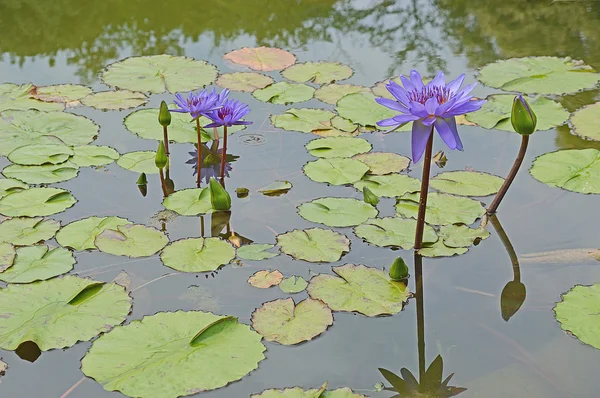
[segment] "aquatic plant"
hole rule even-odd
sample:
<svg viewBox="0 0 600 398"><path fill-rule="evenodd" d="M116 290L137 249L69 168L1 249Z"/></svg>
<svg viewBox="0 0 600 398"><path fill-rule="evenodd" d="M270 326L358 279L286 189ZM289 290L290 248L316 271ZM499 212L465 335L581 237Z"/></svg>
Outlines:
<svg viewBox="0 0 600 398"><path fill-rule="evenodd" d="M168 157L169 154L168 139L168 127L171 123L171 115L165 101L161 101L158 119L159 123L163 128L165 151Z"/></svg>

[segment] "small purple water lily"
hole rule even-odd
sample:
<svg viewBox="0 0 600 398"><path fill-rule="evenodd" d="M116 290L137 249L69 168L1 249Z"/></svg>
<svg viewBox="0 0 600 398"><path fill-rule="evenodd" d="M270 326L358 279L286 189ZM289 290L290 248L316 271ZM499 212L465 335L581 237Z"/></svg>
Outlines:
<svg viewBox="0 0 600 398"><path fill-rule="evenodd" d="M250 110L249 106L239 101L231 99L227 99L222 102L222 107L213 110L204 115L213 121L204 128L227 126L228 127L235 125L247 125L252 124L252 122L239 120L251 111Z"/></svg>
<svg viewBox="0 0 600 398"><path fill-rule="evenodd" d="M211 92L205 90L195 93L190 93L187 99L184 99L180 94L176 94L174 102L178 105L180 109L171 109L170 112L189 113L194 120L200 116L205 116L210 112L214 111L221 108L229 95L229 89L224 89L221 93L217 94L214 88Z"/></svg>
<svg viewBox="0 0 600 398"><path fill-rule="evenodd" d="M418 71L412 70L409 78L400 75L403 87L392 80L386 86L387 90L393 95L396 100L384 98L375 98L378 103L400 113L392 118L382 120L376 123L380 126L397 128L409 122L413 122L412 129L412 152L413 162L418 162L425 151L428 140L435 127L442 139L450 149L462 150L463 146L457 130L455 117L460 115L479 110L486 100L472 100L473 96L469 95L477 83L466 86L459 91L465 77L464 73L446 85L443 72L439 72L433 80L425 85Z"/></svg>

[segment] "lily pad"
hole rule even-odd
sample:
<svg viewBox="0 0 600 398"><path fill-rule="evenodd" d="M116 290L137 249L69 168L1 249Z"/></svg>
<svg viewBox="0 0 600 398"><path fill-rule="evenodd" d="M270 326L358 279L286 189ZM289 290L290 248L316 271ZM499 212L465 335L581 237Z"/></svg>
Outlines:
<svg viewBox="0 0 600 398"><path fill-rule="evenodd" d="M378 269L367 267L362 265L345 264L345 265L331 268L336 275L320 274L311 279L307 290L311 298L323 301L334 311L358 312L371 317L381 315L391 315L400 312L410 296L410 292L404 283L392 281L387 273Z"/></svg>
<svg viewBox="0 0 600 398"><path fill-rule="evenodd" d="M17 148L8 155L8 159L15 164L24 165L33 165L56 164L62 163L68 160L73 154L73 149L65 145L55 144L37 144L35 145L29 145Z"/></svg>
<svg viewBox="0 0 600 398"><path fill-rule="evenodd" d="M328 327L333 324L333 316L331 310L323 301L307 298L296 305L291 297L286 299L280 299L265 303L252 313L252 324L254 329L268 341L274 341L284 345L292 345L311 340L326 331Z"/></svg>
<svg viewBox="0 0 600 398"><path fill-rule="evenodd" d="M0 280L9 283L30 283L35 281L46 280L68 272L73 269L75 263L75 259L70 251L64 248L55 248L51 249L46 245L38 245L36 246L21 247L16 249L16 257L12 266L5 271L0 273Z"/></svg>
<svg viewBox="0 0 600 398"><path fill-rule="evenodd" d="M329 137L325 138L321 138L310 141L305 147L312 156L324 158L338 158L351 157L358 154L369 152L373 146L366 140L361 138L343 137Z"/></svg>
<svg viewBox="0 0 600 398"><path fill-rule="evenodd" d="M191 189L186 189L175 192L164 199L163 204L166 208L175 212L178 214L188 216L195 216L212 212L212 205L210 197L210 188L193 188Z"/></svg>
<svg viewBox="0 0 600 398"><path fill-rule="evenodd" d="M144 257L153 255L165 247L168 242L168 238L165 234L155 228L142 225L131 224L117 225L114 229L104 229L101 233L97 235L94 241L94 245L101 251L112 254L133 257Z"/></svg>
<svg viewBox="0 0 600 398"><path fill-rule="evenodd" d="M287 193L294 186L287 180L283 181L277 180L272 183L258 190L261 193L266 196L279 196Z"/></svg>
<svg viewBox="0 0 600 398"><path fill-rule="evenodd" d="M271 244L251 244L249 245L244 245L237 249L237 257L241 259L248 260L252 260L256 261L263 260L271 258L278 256L278 253L267 252L267 250L271 249L275 246Z"/></svg>
<svg viewBox="0 0 600 398"><path fill-rule="evenodd" d="M562 188L570 191L588 194L600 194L600 151L592 148L579 150L561 150L542 155L535 159L529 173L537 180L550 186Z"/></svg>
<svg viewBox="0 0 600 398"><path fill-rule="evenodd" d="M348 84L331 84L325 85L316 90L315 97L323 102L334 105L343 97L350 94L361 93L366 93L370 91L367 87Z"/></svg>
<svg viewBox="0 0 600 398"><path fill-rule="evenodd" d="M357 160L345 158L333 158L327 159L321 158L315 161L308 162L303 168L305 174L314 181L328 183L332 185L338 185L351 184L360 180L369 169L367 165Z"/></svg>
<svg viewBox="0 0 600 398"><path fill-rule="evenodd" d="M77 146L73 148L74 156L70 158L70 161L80 167L101 166L111 164L120 157L119 153L114 149L108 146L84 145L86 146Z"/></svg>
<svg viewBox="0 0 600 398"><path fill-rule="evenodd" d="M395 100L392 94L387 90L386 86L391 80L395 81L398 85L403 85L401 80L398 76L390 79L387 79L376 83L371 89L372 93L377 97L381 97L390 99ZM427 83L427 78L425 78L423 83Z"/></svg>
<svg viewBox="0 0 600 398"><path fill-rule="evenodd" d="M592 88L600 81L600 74L596 73L592 68L581 61L573 60L568 57L562 58L543 56L539 57L514 58L499 61L486 65L480 70L478 79L486 85L508 91L514 91L526 93L555 94L559 95Z"/></svg>
<svg viewBox="0 0 600 398"><path fill-rule="evenodd" d="M16 252L15 248L12 244L4 242L0 242L0 272L4 272L7 269L13 265L14 260L16 256Z"/></svg>
<svg viewBox="0 0 600 398"><path fill-rule="evenodd" d="M329 123L336 114L327 110L321 109L301 108L303 109L292 108L285 111L285 113L281 115L271 115L271 122L275 127L284 129L290 131L298 131L306 133L309 133L315 130L327 128L327 123Z"/></svg>
<svg viewBox="0 0 600 398"><path fill-rule="evenodd" d="M185 57L162 54L150 56L132 57L111 64L101 74L103 82L109 86L134 91L147 92L155 94L167 91L171 93L189 91L201 88L213 82L217 75L217 68L205 62Z"/></svg>
<svg viewBox="0 0 600 398"><path fill-rule="evenodd" d="M24 166L17 164L6 166L2 172L7 178L16 178L28 184L48 184L65 181L75 178L79 172L79 167L73 163L68 161L60 164L49 164L38 166Z"/></svg>
<svg viewBox="0 0 600 398"><path fill-rule="evenodd" d="M345 96L338 101L336 108L337 113L341 116L349 120L353 123L368 126L377 127L377 122L381 120L396 116L397 112L379 104L375 100L375 95L368 93L357 93Z"/></svg>
<svg viewBox="0 0 600 398"><path fill-rule="evenodd" d="M504 179L490 174L473 171L452 171L439 174L430 180L430 185L437 190L446 193L464 196L486 196L497 193L504 182Z"/></svg>
<svg viewBox="0 0 600 398"><path fill-rule="evenodd" d="M217 78L216 84L221 87L226 88L233 91L252 92L257 89L263 88L273 83L273 79L270 77L259 73L251 72L237 72L222 74Z"/></svg>
<svg viewBox="0 0 600 398"><path fill-rule="evenodd" d="M19 216L29 217L46 216L59 213L74 205L77 201L68 191L56 188L31 188L18 192L12 193L0 199L0 214L11 217L21 217Z"/></svg>
<svg viewBox="0 0 600 398"><path fill-rule="evenodd" d="M126 219L114 216L102 217L93 216L73 222L63 227L56 235L56 240L61 246L68 247L78 251L96 249L94 242L95 238L106 229L116 229L122 225L132 224L132 222Z"/></svg>
<svg viewBox="0 0 600 398"><path fill-rule="evenodd" d="M75 106L80 104L79 100L92 93L92 89L86 86L71 84L57 84L59 85L39 86L32 91L32 97L45 102L64 103L68 106Z"/></svg>
<svg viewBox="0 0 600 398"><path fill-rule="evenodd" d="M275 271L265 270L261 270L252 275L248 280L248 283L252 286L258 288L263 288L263 289L278 285L283 279L283 276L280 271L276 270Z"/></svg>
<svg viewBox="0 0 600 398"><path fill-rule="evenodd" d="M156 166L155 162L156 152L154 151L136 151L123 154L116 162L120 167L137 173L158 174L159 170Z"/></svg>
<svg viewBox="0 0 600 398"><path fill-rule="evenodd" d="M328 384L326 381L319 389L311 389L306 391L299 387L287 388L281 390L275 389L270 389L266 390L259 394L252 394L249 398L318 398L322 397Z"/></svg>
<svg viewBox="0 0 600 398"><path fill-rule="evenodd" d="M429 224L435 225L458 224L464 224L469 225L484 214L485 210L480 202L472 199L434 192L428 195L425 221ZM397 200L396 209L397 213L405 217L417 218L418 209L419 193L410 193L403 196Z"/></svg>
<svg viewBox="0 0 600 398"><path fill-rule="evenodd" d="M299 276L290 276L292 277L284 278L279 284L279 288L285 293L290 294L294 294L299 293L305 290L309 283L303 278Z"/></svg>
<svg viewBox="0 0 600 398"><path fill-rule="evenodd" d="M65 108L63 104L43 102L35 98L32 93L34 93L36 88L35 86L29 83L28 84L18 85L10 83L0 84L0 112L10 109L15 110L22 110L35 109L45 111L61 111Z"/></svg>
<svg viewBox="0 0 600 398"><path fill-rule="evenodd" d="M149 98L143 93L126 90L119 90L117 91L111 91L97 92L83 98L81 102L83 105L97 109L104 110L120 110L134 108L146 104Z"/></svg>
<svg viewBox="0 0 600 398"><path fill-rule="evenodd" d="M406 169L407 169L410 164L410 159L404 156L399 155L395 153L379 152L369 152L371 153L358 154L352 157L366 164L369 168L368 174L373 175L384 175L393 173L397 173Z"/></svg>
<svg viewBox="0 0 600 398"><path fill-rule="evenodd" d="M252 95L258 100L271 103L284 105L293 103L302 102L310 100L313 96L315 89L305 84L293 84L286 82L278 82L261 89L255 90Z"/></svg>
<svg viewBox="0 0 600 398"><path fill-rule="evenodd" d="M571 115L570 121L573 127L573 132L578 135L588 139L600 141L600 102L583 107Z"/></svg>
<svg viewBox="0 0 600 398"><path fill-rule="evenodd" d="M350 251L350 240L345 236L334 231L318 228L301 230L295 230L277 236L277 240L282 252L291 256L297 259L312 262L333 262L337 261L346 253Z"/></svg>
<svg viewBox="0 0 600 398"><path fill-rule="evenodd" d="M361 180L355 183L353 186L361 192L365 186L370 189L373 193L379 197L392 197L401 196L407 193L419 191L421 185L420 180L405 175L395 174L388 175L377 175L373 176L369 175L364 176Z"/></svg>
<svg viewBox="0 0 600 398"><path fill-rule="evenodd" d="M378 212L376 208L363 201L351 198L338 198L328 197L314 200L303 204L298 207L298 212L300 216L309 221L320 223L333 227L343 227L354 226L363 223L369 219L377 216Z"/></svg>
<svg viewBox="0 0 600 398"><path fill-rule="evenodd" d="M336 62L307 62L293 65L282 71L281 73L283 77L289 80L300 83L309 82L316 84L328 84L333 82L347 79L352 76L353 70L349 66Z"/></svg>
<svg viewBox="0 0 600 398"><path fill-rule="evenodd" d="M216 237L210 238L194 238L182 239L174 242L164 248L160 256L161 259L165 265L176 270L184 272L207 272L217 270L222 266L228 264L235 256L235 249L227 242Z"/></svg>
<svg viewBox="0 0 600 398"><path fill-rule="evenodd" d="M403 249L408 250L412 248L414 244L415 234L417 224L415 220L396 217L373 218L364 223L354 228L354 233L359 237L374 245L382 247L399 247ZM434 229L430 225L425 225L424 229L423 242L432 243L437 241L438 237Z"/></svg>
<svg viewBox="0 0 600 398"><path fill-rule="evenodd" d="M52 219L44 219L40 217L31 218L27 217L19 217L6 220L0 223L0 242L8 242L18 246L23 246L32 245L42 241L52 239L60 227L60 222Z"/></svg>
<svg viewBox="0 0 600 398"><path fill-rule="evenodd" d="M562 301L558 302L554 308L555 315L557 320L561 325L562 329L570 333L584 343L590 345L596 349L600 349L600 325L598 321L597 315L600 311L600 284L596 284L589 286L576 285L569 292L562 294Z"/></svg>
<svg viewBox="0 0 600 398"><path fill-rule="evenodd" d="M124 321L131 308L131 299L123 287L112 283L104 283L69 275L64 277L23 285L12 285L0 290L0 347L7 350L14 350L23 342L32 341L43 351L58 348L71 347L79 341L87 341L101 333L106 332Z"/></svg>
<svg viewBox="0 0 600 398"><path fill-rule="evenodd" d="M423 248L422 248L417 252L425 257L447 257L464 254L468 251L468 247L452 247L448 246L441 240L440 240L432 244L424 244Z"/></svg>
<svg viewBox="0 0 600 398"><path fill-rule="evenodd" d="M470 246L474 241L479 240L487 239L490 235L489 231L482 227L474 229L464 225L444 225L440 227L439 235L444 244L448 247L458 248Z"/></svg>
<svg viewBox="0 0 600 398"><path fill-rule="evenodd" d="M262 46L263 47L251 48L245 47L241 49L232 51L223 56L223 58L237 64L243 65L255 70L266 71L271 71L283 69L294 64L297 58L292 54L282 49Z"/></svg>
<svg viewBox="0 0 600 398"><path fill-rule="evenodd" d="M16 179L6 178L2 178L4 179L0 179L0 199L10 194L24 190L29 188L29 186L21 181Z"/></svg>

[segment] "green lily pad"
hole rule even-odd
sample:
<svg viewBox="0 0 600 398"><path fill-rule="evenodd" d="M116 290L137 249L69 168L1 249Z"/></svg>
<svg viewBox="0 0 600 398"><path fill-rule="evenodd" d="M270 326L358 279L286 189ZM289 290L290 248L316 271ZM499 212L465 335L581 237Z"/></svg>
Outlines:
<svg viewBox="0 0 600 398"><path fill-rule="evenodd" d="M36 87L30 83L21 85L18 85L10 83L0 84L0 112L10 109L13 110L22 110L35 109L45 111L61 111L65 108L63 104L43 102L33 97Z"/></svg>
<svg viewBox="0 0 600 398"><path fill-rule="evenodd" d="M337 113L341 116L349 120L353 123L365 126L377 127L377 122L384 119L396 116L397 112L379 104L375 100L375 95L368 93L357 93L345 96L338 101L336 108Z"/></svg>
<svg viewBox="0 0 600 398"><path fill-rule="evenodd" d="M131 308L131 299L124 288L114 283L104 283L69 275L64 277L23 285L12 285L0 290L0 347L6 350L15 350L22 342L33 341L43 351L58 348L71 347L79 341L87 341L101 333L106 332L124 321Z"/></svg>
<svg viewBox="0 0 600 398"><path fill-rule="evenodd" d="M486 102L479 111L469 113L465 116L467 120L487 129L495 129L514 132L510 119L514 96L507 94L489 95ZM541 96L533 98L528 98L528 102L538 118L537 130L542 131L554 128L565 123L569 116L569 112L556 102Z"/></svg>
<svg viewBox="0 0 600 398"><path fill-rule="evenodd" d="M422 248L417 252L425 257L447 257L464 254L469 250L465 247L452 247L445 245L443 241L439 240L439 241L432 244L424 244L423 248Z"/></svg>
<svg viewBox="0 0 600 398"><path fill-rule="evenodd" d="M333 262L337 261L346 253L350 251L350 240L345 236L334 231L318 228L301 230L294 230L277 236L277 242L280 247L282 252L291 256L297 259L312 262Z"/></svg>
<svg viewBox="0 0 600 398"><path fill-rule="evenodd" d="M64 112L43 112L35 110L8 110L0 113L0 155L6 156L18 147L42 144L85 145L92 142L97 136L100 127L86 117Z"/></svg>
<svg viewBox="0 0 600 398"><path fill-rule="evenodd" d="M111 64L101 74L102 81L109 86L127 90L157 94L167 91L171 93L189 91L201 88L213 82L217 75L217 68L205 62L185 57L162 54L150 56L132 57Z"/></svg>
<svg viewBox="0 0 600 398"><path fill-rule="evenodd" d="M42 241L48 240L53 238L60 227L60 222L52 219L44 219L40 217L31 218L27 217L18 217L3 221L0 225L0 242L8 242L18 246L23 246L32 245Z"/></svg>
<svg viewBox="0 0 600 398"><path fill-rule="evenodd" d="M591 105L586 106L572 114L570 118L570 121L573 127L573 132L578 135L585 138L600 141L600 103L596 103Z"/></svg>
<svg viewBox="0 0 600 398"><path fill-rule="evenodd" d="M42 280L46 280L68 272L73 269L75 263L75 259L70 251L64 248L55 248L51 249L46 245L38 245L36 246L21 247L16 249L16 257L12 266L5 271L0 273L0 280L9 283L29 283Z"/></svg>
<svg viewBox="0 0 600 398"><path fill-rule="evenodd" d="M8 165L1 173L8 178L16 178L28 184L48 184L65 181L75 178L79 172L79 167L70 161L58 164L49 164L38 166L24 166L17 164Z"/></svg>
<svg viewBox="0 0 600 398"><path fill-rule="evenodd" d="M313 96L315 89L305 84L293 84L286 82L278 82L261 89L255 90L252 95L260 101L284 105L293 103L302 102L310 100Z"/></svg>
<svg viewBox="0 0 600 398"><path fill-rule="evenodd" d="M283 181L277 180L260 189L257 191L266 196L280 196L289 192L289 190L294 186L287 180Z"/></svg>
<svg viewBox="0 0 600 398"><path fill-rule="evenodd" d="M543 56L539 57L514 58L499 61L486 65L480 70L478 79L486 85L508 91L514 91L526 93L555 94L559 95L592 88L600 81L600 75L589 66L580 61L573 60L569 57L565 58Z"/></svg>
<svg viewBox="0 0 600 398"><path fill-rule="evenodd" d="M367 87L348 84L331 84L325 85L316 90L314 97L323 102L334 105L343 97L350 94L361 93L367 93L370 91Z"/></svg>
<svg viewBox="0 0 600 398"><path fill-rule="evenodd" d="M472 171L452 171L439 174L430 180L430 186L439 191L446 193L464 196L486 196L497 193L504 182L504 179L490 174Z"/></svg>
<svg viewBox="0 0 600 398"><path fill-rule="evenodd" d="M135 397L175 398L215 389L240 379L256 368L264 356L265 347L261 342L262 337L232 316L221 316L199 311L159 313L133 321L128 325L119 327L95 340L82 362L82 370L85 375L94 379L108 391L119 391L125 395Z"/></svg>
<svg viewBox="0 0 600 398"><path fill-rule="evenodd" d="M252 286L257 288L266 289L279 284L283 280L283 276L280 271L276 270L272 271L268 270L262 270L255 273L248 279L248 283Z"/></svg>
<svg viewBox="0 0 600 398"><path fill-rule="evenodd" d="M13 265L16 254L16 249L11 243L1 242L0 245L0 272L4 271Z"/></svg>
<svg viewBox="0 0 600 398"><path fill-rule="evenodd" d="M489 231L481 227L474 229L464 225L444 225L440 227L439 235L445 246L455 248L468 247L476 240L482 240L487 239L490 235Z"/></svg>
<svg viewBox="0 0 600 398"><path fill-rule="evenodd" d="M294 294L299 293L305 290L309 283L303 278L299 276L292 276L288 278L284 278L278 285L282 292L289 294Z"/></svg>
<svg viewBox="0 0 600 398"><path fill-rule="evenodd" d="M372 93L377 97L381 97L396 100L391 93L387 90L386 85L389 84L390 80L394 81L398 84L402 86L403 84L398 76L390 79L387 79L376 83L371 89ZM427 83L428 78L424 78L424 83Z"/></svg>
<svg viewBox="0 0 600 398"><path fill-rule="evenodd" d="M60 164L68 160L73 154L73 149L65 145L55 144L36 144L20 147L14 150L8 155L8 159L15 164L24 165Z"/></svg>
<svg viewBox="0 0 600 398"><path fill-rule="evenodd" d="M554 152L544 154L535 159L531 168L530 173L535 179L550 186L562 188L570 191L588 194L600 194L600 151L595 149L586 149L578 150L574 149L572 150L561 150Z"/></svg>
<svg viewBox="0 0 600 398"><path fill-rule="evenodd" d="M296 305L291 297L286 299L280 299L265 303L259 308L254 311L252 315L252 327L268 341L274 341L284 345L292 345L311 340L326 331L328 327L333 324L333 316L331 310L323 301L307 298Z"/></svg>
<svg viewBox="0 0 600 398"><path fill-rule="evenodd" d="M428 195L425 221L429 224L435 225L458 224L464 224L469 225L484 214L485 210L481 202L468 198L433 192ZM410 193L403 196L397 200L396 209L397 213L402 216L417 219L418 208L419 193Z"/></svg>
<svg viewBox="0 0 600 398"><path fill-rule="evenodd" d="M88 167L108 165L119 159L119 153L114 149L108 146L84 145L86 146L77 146L73 148L74 154L70 161L80 167Z"/></svg>
<svg viewBox="0 0 600 398"><path fill-rule="evenodd" d="M308 62L296 64L289 67L281 72L282 76L287 79L299 83L310 82L316 84L327 84L346 79L352 76L353 70L349 66L336 62L322 62Z"/></svg>
<svg viewBox="0 0 600 398"><path fill-rule="evenodd" d="M248 260L258 261L267 259L272 258L278 256L278 253L267 252L267 250L271 249L275 246L271 244L251 244L242 246L237 249L237 257L241 259Z"/></svg>
<svg viewBox="0 0 600 398"><path fill-rule="evenodd" d="M71 106L79 104L79 100L92 93L92 89L86 86L71 84L57 84L59 85L41 86L36 87L32 92L33 98L46 102L63 103Z"/></svg>
<svg viewBox="0 0 600 398"><path fill-rule="evenodd" d="M0 199L10 194L24 190L29 188L29 186L21 181L16 179L6 178L2 178L0 181Z"/></svg>
<svg viewBox="0 0 600 398"><path fill-rule="evenodd" d="M290 131L298 131L306 133L310 133L315 130L327 128L329 123L336 114L328 110L305 108L299 109L295 108L287 109L284 114L271 116L271 122L275 127L284 129Z"/></svg>
<svg viewBox="0 0 600 398"><path fill-rule="evenodd" d="M215 237L210 238L191 238L178 240L165 247L160 256L161 259L165 265L176 270L184 272L207 272L214 271L227 264L235 257L235 250L230 243Z"/></svg>
<svg viewBox="0 0 600 398"><path fill-rule="evenodd" d="M126 90L119 90L117 91L110 91L96 92L85 97L80 101L83 105L97 109L104 110L120 110L134 108L146 104L149 98L143 93Z"/></svg>
<svg viewBox="0 0 600 398"><path fill-rule="evenodd" d="M378 269L367 267L362 265L345 264L345 265L331 268L336 275L320 274L312 278L307 289L311 298L323 301L334 311L358 312L371 317L381 315L391 315L400 312L410 296L410 292L404 283L392 281L387 273Z"/></svg>
<svg viewBox="0 0 600 398"><path fill-rule="evenodd" d="M300 216L309 221L320 223L333 227L343 227L354 226L363 223L369 219L377 216L378 212L376 208L363 201L351 198L338 198L328 197L313 200L312 202L304 203L298 207L298 212Z"/></svg>
<svg viewBox="0 0 600 398"><path fill-rule="evenodd" d="M373 146L366 140L361 138L343 137L327 137L313 140L306 145L306 148L312 156L324 158L348 158L358 154L369 152Z"/></svg>
<svg viewBox="0 0 600 398"><path fill-rule="evenodd" d="M373 175L384 175L393 173L397 173L406 169L407 169L410 164L410 159L404 156L399 155L395 153L379 152L369 152L371 153L358 154L352 157L366 164L369 168L368 174Z"/></svg>
<svg viewBox="0 0 600 398"><path fill-rule="evenodd" d="M192 216L200 215L212 212L212 205L210 197L210 188L193 188L191 189L185 189L175 192L164 199L163 204L164 207L181 215Z"/></svg>
<svg viewBox="0 0 600 398"><path fill-rule="evenodd" d="M158 174L159 170L155 163L156 151L136 151L123 154L116 162L120 167L137 173Z"/></svg>
<svg viewBox="0 0 600 398"><path fill-rule="evenodd" d="M249 48L245 47L241 49L230 52L223 56L223 58L237 64L243 65L255 70L266 71L272 71L282 69L294 64L296 60L295 56L287 51L277 48L268 47L262 46L263 47Z"/></svg>
<svg viewBox="0 0 600 398"><path fill-rule="evenodd" d="M68 247L78 251L96 249L94 242L95 238L106 229L116 229L122 225L132 224L132 222L126 219L114 216L102 217L92 216L81 220L75 221L63 227L56 235L56 240L61 246Z"/></svg>
<svg viewBox="0 0 600 398"><path fill-rule="evenodd" d="M237 72L233 73L228 73L222 74L217 78L216 84L221 87L226 88L233 91L252 92L257 89L263 88L273 83L273 79L270 77L259 73L251 72Z"/></svg>
<svg viewBox="0 0 600 398"><path fill-rule="evenodd" d="M94 245L101 251L112 254L133 257L145 257L155 254L165 247L168 242L168 238L164 233L152 227L148 227L144 225L128 224L116 226L114 229L104 229L101 233L97 235L94 241Z"/></svg>
<svg viewBox="0 0 600 398"><path fill-rule="evenodd" d="M558 302L554 308L555 315L557 320L561 325L562 329L568 332L584 343L590 345L596 349L600 349L600 325L598 321L597 315L600 311L600 284L597 283L589 286L577 285L562 295L562 301Z"/></svg>
<svg viewBox="0 0 600 398"><path fill-rule="evenodd" d="M377 175L373 176L367 175L353 185L353 186L361 192L365 186L370 189L373 193L379 197L392 197L401 196L407 193L419 191L421 184L420 180L405 175L395 174L388 175Z"/></svg>
<svg viewBox="0 0 600 398"><path fill-rule="evenodd" d="M305 174L314 181L328 183L332 185L338 185L351 184L360 180L369 169L367 165L357 160L345 158L333 158L327 159L321 158L315 161L308 162L303 168Z"/></svg>
<svg viewBox="0 0 600 398"><path fill-rule="evenodd" d="M414 244L416 227L416 220L393 217L384 217L371 219L364 223L354 228L354 233L359 237L374 245L382 247L399 247L403 249L408 250L412 248ZM432 243L437 241L438 237L434 229L430 225L425 225L424 229L423 242Z"/></svg>
<svg viewBox="0 0 600 398"><path fill-rule="evenodd" d="M311 389L306 391L299 387L287 388L281 390L275 389L270 389L266 390L259 394L252 394L250 398L321 398L328 384L326 381L319 389Z"/></svg>
<svg viewBox="0 0 600 398"><path fill-rule="evenodd" d="M18 192L12 193L0 199L0 214L11 217L29 217L46 216L59 213L73 206L77 201L68 191L56 188L31 188Z"/></svg>

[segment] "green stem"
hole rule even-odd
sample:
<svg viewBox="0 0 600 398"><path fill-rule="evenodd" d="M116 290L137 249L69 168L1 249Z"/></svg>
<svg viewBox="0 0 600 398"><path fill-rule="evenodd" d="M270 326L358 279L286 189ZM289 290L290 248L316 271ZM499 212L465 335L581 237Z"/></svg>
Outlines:
<svg viewBox="0 0 600 398"><path fill-rule="evenodd" d="M197 176L196 183L198 188L200 187L201 183L201 178L202 158L202 154L201 133L201 129L200 125L199 118L196 119L197 139Z"/></svg>
<svg viewBox="0 0 600 398"><path fill-rule="evenodd" d="M167 126L163 126L163 138L166 156L167 155L168 157L169 153L169 148L168 131Z"/></svg>
<svg viewBox="0 0 600 398"><path fill-rule="evenodd" d="M512 264L514 280L516 281L520 281L520 267L518 258L514 248L509 239L500 222L497 218L495 214L488 217L494 229L498 235L500 239L508 254Z"/></svg>
<svg viewBox="0 0 600 398"><path fill-rule="evenodd" d="M433 126L427 142L424 158L419 204L414 247L416 251L422 248L423 235L424 231L426 211L427 200L429 184L431 162L433 143Z"/></svg>
<svg viewBox="0 0 600 398"><path fill-rule="evenodd" d="M227 126L223 126L224 129L223 134L223 147L221 161L221 184L224 185L225 166L226 162L227 148Z"/></svg>
<svg viewBox="0 0 600 398"><path fill-rule="evenodd" d="M424 379L425 369L425 345L424 322L423 284L422 269L422 256L415 251L414 256L416 288L416 292L415 296L416 302L417 324L418 350L419 374L420 375L419 379L422 383Z"/></svg>
<svg viewBox="0 0 600 398"><path fill-rule="evenodd" d="M163 196L166 197L168 196L167 192L168 192L166 184L164 175L163 168L160 168L159 171L160 178L161 182L161 186L163 191Z"/></svg>

